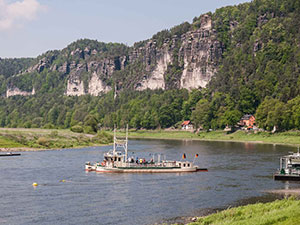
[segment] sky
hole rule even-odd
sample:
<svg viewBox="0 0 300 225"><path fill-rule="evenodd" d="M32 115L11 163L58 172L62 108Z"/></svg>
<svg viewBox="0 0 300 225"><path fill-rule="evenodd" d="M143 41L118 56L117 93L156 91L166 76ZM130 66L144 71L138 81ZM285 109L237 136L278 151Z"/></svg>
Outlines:
<svg viewBox="0 0 300 225"><path fill-rule="evenodd" d="M249 0L140 0L0 0L0 58L27 57L35 57L49 50L60 49L77 40L85 38L93 39L104 42L117 42L126 44L130 46L135 42L147 39L152 37L152 35L163 29L168 29L185 21L192 22L193 18L207 12L213 12L218 8L225 6L238 4L251 1Z"/></svg>

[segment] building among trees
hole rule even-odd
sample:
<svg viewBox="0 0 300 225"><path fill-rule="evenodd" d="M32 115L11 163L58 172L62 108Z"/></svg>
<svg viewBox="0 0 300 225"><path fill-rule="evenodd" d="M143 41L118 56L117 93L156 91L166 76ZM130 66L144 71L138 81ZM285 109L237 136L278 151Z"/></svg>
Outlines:
<svg viewBox="0 0 300 225"><path fill-rule="evenodd" d="M188 121L183 121L181 125L182 126L182 130L193 130L194 129L193 125L190 120L186 120Z"/></svg>
<svg viewBox="0 0 300 225"><path fill-rule="evenodd" d="M246 127L250 129L254 127L253 126L255 125L255 117L253 115L249 114L245 114L241 119L238 124L240 126Z"/></svg>

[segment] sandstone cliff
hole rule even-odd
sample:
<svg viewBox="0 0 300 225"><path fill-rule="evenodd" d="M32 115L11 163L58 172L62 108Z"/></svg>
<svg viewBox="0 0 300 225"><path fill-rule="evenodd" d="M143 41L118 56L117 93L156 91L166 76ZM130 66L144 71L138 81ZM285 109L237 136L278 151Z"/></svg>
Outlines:
<svg viewBox="0 0 300 225"><path fill-rule="evenodd" d="M154 37L137 45L130 47L119 44L105 44L94 41L88 42L86 47L79 41L72 44L66 48L60 51L50 51L37 58L35 63L20 75L25 76L32 74L55 72L59 74L59 79L65 79L65 87L64 94L70 96L78 96L88 94L96 96L106 93L111 90L114 84L118 85L118 89L130 88L138 90L155 89L185 88L189 90L201 87L205 87L218 70L218 64L223 52L222 44L217 40L216 33L212 19L210 15L202 15L199 19L199 23L197 27L192 26L185 32L167 37L162 40ZM15 95L27 95L30 93L22 91L17 87L7 88L7 97Z"/></svg>

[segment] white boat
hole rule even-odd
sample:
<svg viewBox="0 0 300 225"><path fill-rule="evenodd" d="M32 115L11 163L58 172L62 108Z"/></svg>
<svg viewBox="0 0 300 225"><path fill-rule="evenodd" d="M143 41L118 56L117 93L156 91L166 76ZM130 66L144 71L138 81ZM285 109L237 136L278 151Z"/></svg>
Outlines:
<svg viewBox="0 0 300 225"><path fill-rule="evenodd" d="M85 168L86 171L95 171L101 173L170 173L193 172L204 172L208 170L205 168L200 168L192 162L185 160L181 161L161 160L161 156L159 153L155 159L155 155L152 156L151 160L147 160L140 158L135 159L132 157L128 157L128 127L126 130L126 138L123 140L116 138L116 133L114 129L114 138L113 149L104 154L104 160L100 163L98 162L93 164L89 162L86 163ZM185 159L185 154L183 154L183 159ZM197 153L194 158L198 157Z"/></svg>
<svg viewBox="0 0 300 225"><path fill-rule="evenodd" d="M298 148L298 152L296 153L291 153L290 155L284 156L280 158L280 167L278 171L274 174L274 179L277 180L295 180L299 181L300 179L300 157L299 146Z"/></svg>

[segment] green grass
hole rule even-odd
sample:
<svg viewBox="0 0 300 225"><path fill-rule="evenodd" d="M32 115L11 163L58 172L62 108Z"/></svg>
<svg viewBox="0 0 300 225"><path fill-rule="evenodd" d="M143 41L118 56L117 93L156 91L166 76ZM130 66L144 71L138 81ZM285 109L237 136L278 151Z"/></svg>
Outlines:
<svg viewBox="0 0 300 225"><path fill-rule="evenodd" d="M60 130L38 129L12 128L0 128L0 148L18 148L41 149L52 149L71 148L100 145L112 143L112 136L105 132L101 132L96 135L82 134L74 133L69 130Z"/></svg>
<svg viewBox="0 0 300 225"><path fill-rule="evenodd" d="M112 132L101 132L96 135L81 134L72 132L69 130L34 129L17 128L0 128L0 148L14 148L23 147L40 149L71 148L87 146L92 146L102 144L108 144L112 142L112 137L111 139ZM220 130L218 131L206 132L204 131L197 134L190 132L174 130L170 131L162 130L155 130L151 131L147 130L140 130L138 131L133 131L129 132L129 137L132 138L166 139L174 139L181 140L185 139L192 140L217 141L227 141L250 142L270 143L283 144L300 145L300 131L294 131L272 134L266 132L262 132L255 134L251 132L238 131L230 134ZM118 132L117 136L125 136L125 132Z"/></svg>
<svg viewBox="0 0 300 225"><path fill-rule="evenodd" d="M208 132L203 131L198 133L199 134L183 131L171 131L157 130L149 131L144 130L140 131L135 131L129 132L129 138L138 138L161 139L186 139L197 140L220 141L230 141L247 142L251 142L272 143L281 144L300 145L300 131L292 131L272 134L268 132L261 132L257 133L241 131L237 131L233 133L229 134L226 132L220 130L216 131ZM126 134L123 132L118 132L117 135L123 136Z"/></svg>
<svg viewBox="0 0 300 225"><path fill-rule="evenodd" d="M14 148L21 147L25 147L25 146L19 143L12 140L6 138L2 136L0 136L0 148Z"/></svg>
<svg viewBox="0 0 300 225"><path fill-rule="evenodd" d="M199 219L198 222L191 223L190 225L207 225L211 224L216 225L276 225L292 225L300 224L300 201L293 198L288 198L290 199L279 200L269 203L260 203L244 206L228 209Z"/></svg>

